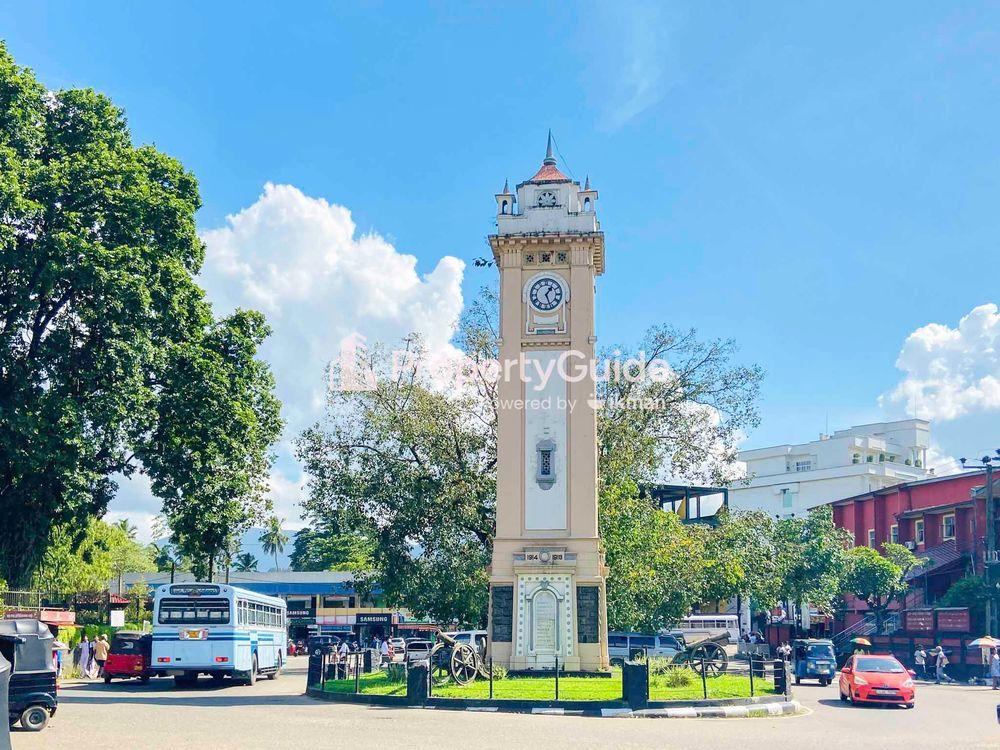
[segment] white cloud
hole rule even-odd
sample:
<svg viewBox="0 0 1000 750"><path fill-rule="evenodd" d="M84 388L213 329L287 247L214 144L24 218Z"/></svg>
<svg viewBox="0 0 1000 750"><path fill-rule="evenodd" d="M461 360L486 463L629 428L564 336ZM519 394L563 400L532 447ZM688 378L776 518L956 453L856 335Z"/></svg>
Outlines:
<svg viewBox="0 0 1000 750"><path fill-rule="evenodd" d="M419 275L416 257L399 252L389 241L374 232L358 235L349 209L303 193L294 186L267 184L256 202L226 219L225 225L200 232L208 252L200 280L219 315L238 307L262 309L274 331L260 353L272 365L287 427L282 443L278 446L279 462L271 477L271 493L277 514L288 519L287 528L300 527L298 502L302 499L304 481L289 445L300 431L320 417L325 403L325 367L339 355L340 341L357 332L370 343L381 342L391 345L413 331L419 332L430 352L451 352L450 342L463 306L461 287L465 264L458 258L444 255L429 274ZM160 504L148 496L141 503L130 493L120 493L111 510L132 517L134 510L157 511Z"/></svg>
<svg viewBox="0 0 1000 750"><path fill-rule="evenodd" d="M588 59L586 70L587 82L600 102L599 128L609 132L616 132L632 119L658 103L666 93L665 69L672 52L672 40L673 24L669 22L662 7L652 3L641 3L624 9L617 6L599 7L589 22L590 33L613 39L615 43L600 45Z"/></svg>
<svg viewBox="0 0 1000 750"><path fill-rule="evenodd" d="M932 442L927 451L927 468L933 471L936 476L945 476L960 473L962 470L958 459L944 451L939 444Z"/></svg>
<svg viewBox="0 0 1000 750"><path fill-rule="evenodd" d="M956 328L934 322L914 330L906 339L895 365L906 374L892 391L880 397L880 404L902 404L907 413L941 421L952 420L977 411L1000 409L1000 314L995 303L977 306L961 319Z"/></svg>

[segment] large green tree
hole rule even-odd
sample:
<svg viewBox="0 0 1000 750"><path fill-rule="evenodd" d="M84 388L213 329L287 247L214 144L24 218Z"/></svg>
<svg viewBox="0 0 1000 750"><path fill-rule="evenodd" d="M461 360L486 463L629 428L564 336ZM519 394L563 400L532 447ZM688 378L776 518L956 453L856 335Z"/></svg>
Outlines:
<svg viewBox="0 0 1000 750"><path fill-rule="evenodd" d="M702 599L708 601L736 599L740 610L744 601L752 601L755 607L770 607L777 601L780 585L778 556L775 541L775 522L768 516L760 511L730 512L724 510L718 514L718 525L709 532L705 552L708 560Z"/></svg>
<svg viewBox="0 0 1000 750"><path fill-rule="evenodd" d="M92 518L86 525L82 538L62 527L55 529L52 535L52 543L45 552L43 562L31 584L40 590L64 593L104 590L113 579L120 584L122 576L129 572L151 572L156 570L156 565L148 548L135 541L122 526Z"/></svg>
<svg viewBox="0 0 1000 750"><path fill-rule="evenodd" d="M778 593L782 599L796 604L798 611L802 612L803 605L811 604L824 611L831 609L833 602L844 590L844 580L849 571L849 559L847 551L851 536L844 530L834 525L831 509L827 505L810 510L805 518L783 519L777 523L774 539L776 550L780 584Z"/></svg>
<svg viewBox="0 0 1000 750"><path fill-rule="evenodd" d="M267 448L277 435L277 411L266 367L253 356L267 329L259 315L241 312L217 322L195 281L205 251L196 234L194 216L200 202L195 178L176 161L150 146L133 146L123 112L104 96L87 89L49 92L0 45L0 519L0 576L12 586L27 586L58 529L80 539L90 518L102 516L117 487L112 477L147 470L186 551L205 553L219 543L199 530L213 527L213 520L257 515L257 490L269 462ZM237 514L219 510L227 501L242 506Z"/></svg>
<svg viewBox="0 0 1000 750"><path fill-rule="evenodd" d="M599 508L600 528L609 572L607 583L609 629L653 632L672 625L691 611L692 606L700 600L709 561L705 554L707 531L704 527L685 526L677 515L657 508L646 497L640 496L636 484L625 481L603 489Z"/></svg>
<svg viewBox="0 0 1000 750"><path fill-rule="evenodd" d="M902 568L876 550L870 547L856 547L848 551L848 566L844 582L844 588L866 603L870 610L875 616L877 633L881 633L886 614L900 587L904 586Z"/></svg>

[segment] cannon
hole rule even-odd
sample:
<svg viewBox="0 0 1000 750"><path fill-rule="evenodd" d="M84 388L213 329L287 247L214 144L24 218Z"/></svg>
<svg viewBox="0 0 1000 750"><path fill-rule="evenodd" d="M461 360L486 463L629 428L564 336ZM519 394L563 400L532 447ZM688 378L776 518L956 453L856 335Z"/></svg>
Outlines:
<svg viewBox="0 0 1000 750"><path fill-rule="evenodd" d="M690 667L701 675L703 668L706 677L717 676L725 673L728 665L728 657L723 644L728 641L728 636L720 636L719 638L711 637L706 637L690 644L684 641L685 648L674 657L674 664Z"/></svg>
<svg viewBox="0 0 1000 750"><path fill-rule="evenodd" d="M430 655L431 681L436 685L440 686L451 680L460 685L470 684L478 677L489 678L489 673L477 648L469 644L464 643L444 633L439 633Z"/></svg>

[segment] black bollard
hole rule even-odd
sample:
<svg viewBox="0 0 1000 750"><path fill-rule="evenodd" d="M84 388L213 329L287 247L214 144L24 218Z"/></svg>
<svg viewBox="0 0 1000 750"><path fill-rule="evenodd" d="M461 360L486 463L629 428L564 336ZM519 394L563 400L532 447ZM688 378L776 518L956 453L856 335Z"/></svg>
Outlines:
<svg viewBox="0 0 1000 750"><path fill-rule="evenodd" d="M3 719L0 729L0 750L11 750L9 731L9 722L7 717L8 707L8 688L11 671L11 665L1 652L0 654L0 707L2 707Z"/></svg>
<svg viewBox="0 0 1000 750"><path fill-rule="evenodd" d="M781 694L787 694L788 684L787 666L783 659L777 659L773 661L774 679L774 688L776 693Z"/></svg>
<svg viewBox="0 0 1000 750"><path fill-rule="evenodd" d="M648 689L648 662L636 662L626 661L623 665L622 671L623 687L622 685L623 701L633 710L647 709L649 700Z"/></svg>
<svg viewBox="0 0 1000 750"><path fill-rule="evenodd" d="M429 677L429 663L425 661L417 661L410 664L407 673L407 703L410 705L424 705L428 699Z"/></svg>

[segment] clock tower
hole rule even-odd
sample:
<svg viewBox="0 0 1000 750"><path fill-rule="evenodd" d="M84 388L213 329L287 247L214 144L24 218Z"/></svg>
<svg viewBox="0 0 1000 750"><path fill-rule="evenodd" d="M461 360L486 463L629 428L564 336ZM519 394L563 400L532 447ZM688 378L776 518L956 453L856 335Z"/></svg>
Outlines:
<svg viewBox="0 0 1000 750"><path fill-rule="evenodd" d="M608 669L605 564L598 533L596 421L594 371L594 314L595 280L604 270L604 238L596 214L597 191L568 178L557 168L550 132L545 159L536 174L510 191L507 185L497 196L497 233L488 237L500 276L500 359L503 366L499 387L498 453L496 531L490 577L489 637L492 659L514 670L550 670L557 664L567 671L594 671Z"/></svg>

